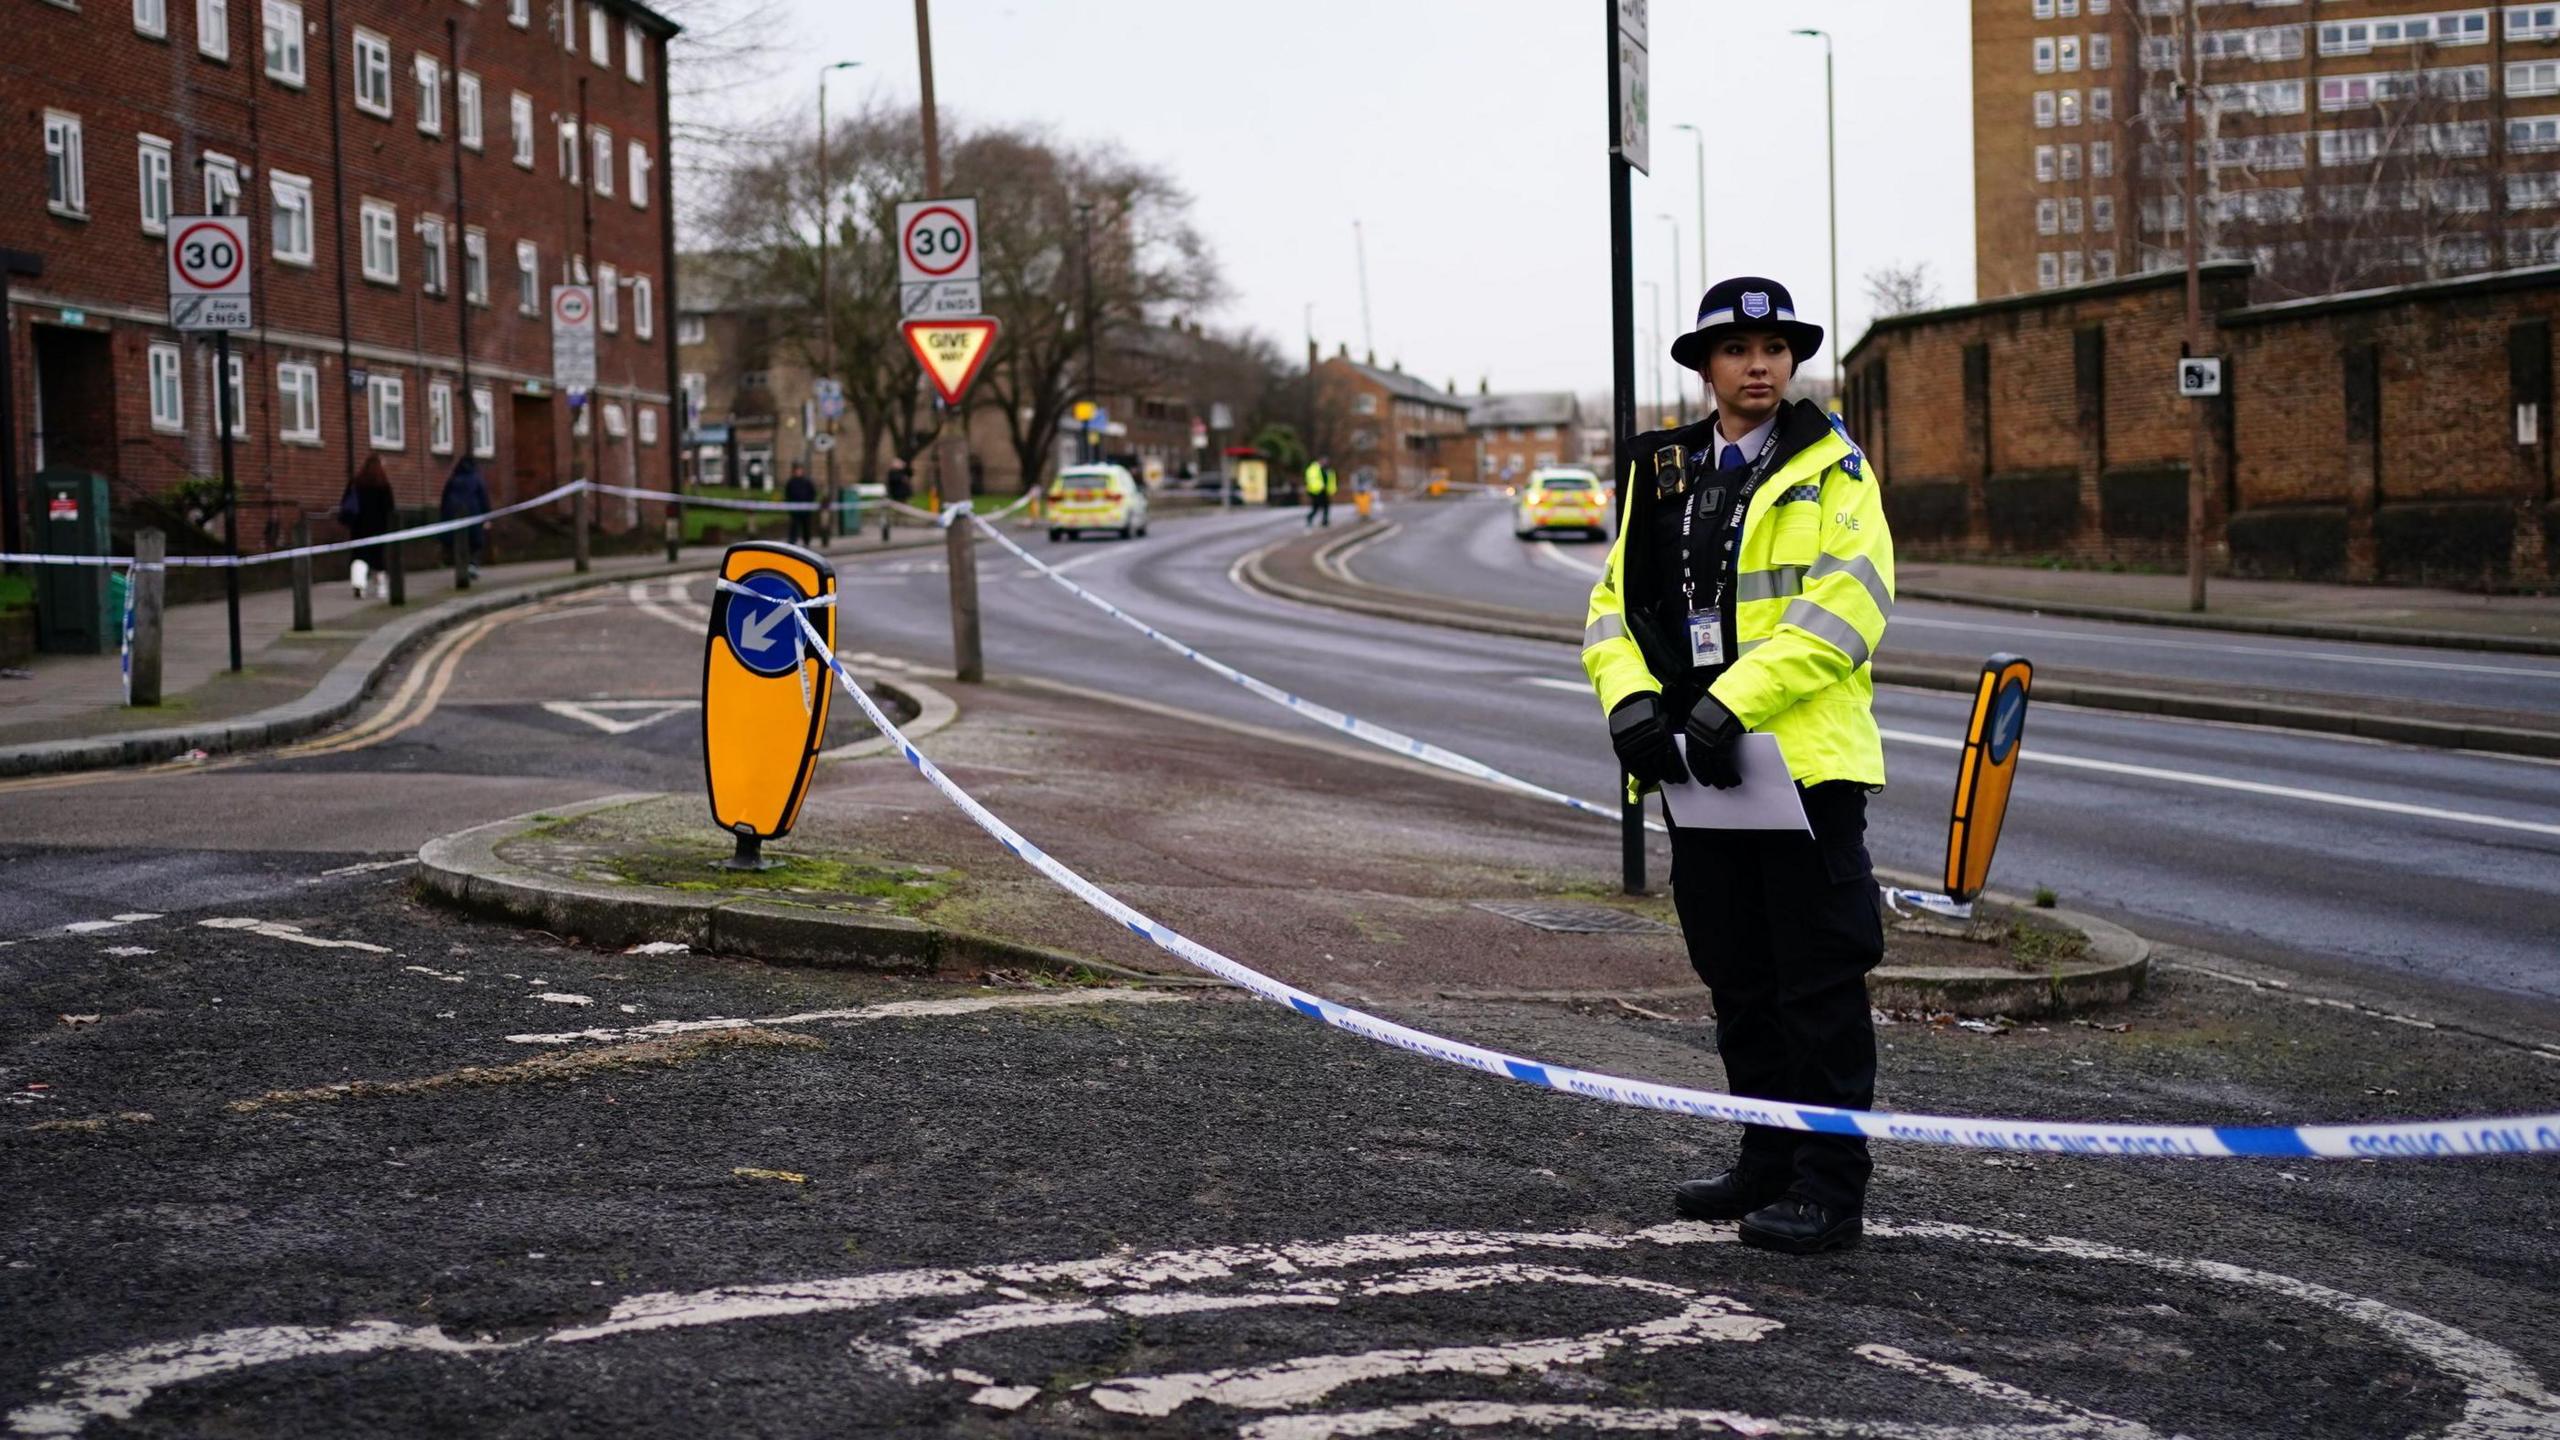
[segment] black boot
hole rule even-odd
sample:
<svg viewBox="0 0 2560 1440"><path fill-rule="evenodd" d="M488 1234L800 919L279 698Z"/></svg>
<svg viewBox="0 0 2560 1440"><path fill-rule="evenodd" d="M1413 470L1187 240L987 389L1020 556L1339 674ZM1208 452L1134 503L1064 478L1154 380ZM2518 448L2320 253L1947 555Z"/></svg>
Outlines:
<svg viewBox="0 0 2560 1440"><path fill-rule="evenodd" d="M1857 1246L1863 1233L1860 1213L1856 1208L1831 1206L1791 1193L1742 1217L1738 1236L1745 1245L1789 1254L1806 1255Z"/></svg>
<svg viewBox="0 0 2560 1440"><path fill-rule="evenodd" d="M1774 1166L1758 1167L1740 1164L1714 1177L1681 1183L1675 1190L1674 1209L1682 1217L1695 1220L1739 1220L1785 1195L1792 1178L1788 1170Z"/></svg>

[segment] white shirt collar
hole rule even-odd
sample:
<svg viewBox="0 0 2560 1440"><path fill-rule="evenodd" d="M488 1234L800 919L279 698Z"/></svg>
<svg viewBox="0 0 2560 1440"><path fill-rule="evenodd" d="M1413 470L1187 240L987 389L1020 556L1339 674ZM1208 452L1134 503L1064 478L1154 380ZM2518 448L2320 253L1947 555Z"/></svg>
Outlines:
<svg viewBox="0 0 2560 1440"><path fill-rule="evenodd" d="M1714 458L1717 468L1721 467L1723 452L1727 447L1741 450L1747 461L1756 459L1777 422L1779 412L1773 412L1770 418L1748 433L1738 441L1725 441L1719 423L1714 432L1716 443Z"/></svg>

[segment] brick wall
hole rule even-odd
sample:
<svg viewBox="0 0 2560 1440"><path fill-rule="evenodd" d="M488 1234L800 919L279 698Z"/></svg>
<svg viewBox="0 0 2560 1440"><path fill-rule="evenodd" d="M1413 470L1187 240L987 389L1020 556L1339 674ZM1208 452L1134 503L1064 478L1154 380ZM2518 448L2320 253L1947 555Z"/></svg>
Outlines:
<svg viewBox="0 0 2560 1440"><path fill-rule="evenodd" d="M4 337L12 350L22 492L37 455L66 459L49 430L110 476L124 524L184 478L216 473L212 342L166 329L165 240L143 223L139 136L169 141L173 213L206 209L206 156L236 163L261 330L233 337L244 370L246 413L235 447L245 549L283 539L298 514L332 512L348 476L375 447L351 370L403 382L403 443L378 449L404 506L433 505L456 454L471 448L462 332L468 324L468 386L489 391L496 444L482 464L499 503L591 470L610 482L665 488L676 449L668 398L673 306L663 101L668 23L640 7L526 0L519 27L509 0L430 5L391 0L302 0L302 81L269 71L262 3L229 0L226 56L207 55L195 3L168 0L165 37L138 33L131 4L29 0L9 6L10 40L0 60L0 246L40 255L45 274L17 280ZM582 254L596 282L609 264L620 282L615 332L599 336L598 412L606 422L580 437L552 383L546 296ZM85 215L54 214L46 205L42 117L50 110L78 115L84 149ZM282 176L309 181L313 254L306 264L278 257L272 185ZM84 391L112 395L113 445L77 445L82 424L60 390L39 395L42 360ZM148 356L154 342L180 346L184 425L174 432L152 426ZM317 372L318 438L288 438L276 380L279 363L309 364ZM386 118L356 105L355 32L360 28L389 45L392 101ZM398 283L362 278L361 203L394 207ZM426 294L419 218L440 215L447 228L444 294ZM486 235L487 301L464 301L465 225ZM453 386L455 454L429 446L430 389ZM479 80L482 143L462 146L457 73ZM440 133L421 131L420 57L438 66ZM539 247L535 306L519 310L517 242ZM592 124L578 139L580 184L562 175L562 128L582 115ZM531 100L531 165L516 164L512 98ZM611 133L612 194L599 193L593 134ZM79 331L104 337L104 369L92 374ZM647 180L635 204L632 142L647 154ZM589 49L591 16L605 20L604 64ZM638 517L617 501L597 511L608 527ZM647 282L651 324L640 334L638 279Z"/></svg>
<svg viewBox="0 0 2560 1440"><path fill-rule="evenodd" d="M2541 584L2551 579L2555 509L2550 456L2554 318L2560 318L2560 266L2282 304L2246 306L2249 266L2224 263L2202 272L2208 351L2225 356L2225 396L2193 402L2174 393L2174 366L2185 331L2184 276L2170 273L1880 321L1848 356L1850 423L1881 468L1898 543L1914 554L2159 565L2183 562L2192 417L2202 407L2209 562L2223 573L2436 584Z"/></svg>

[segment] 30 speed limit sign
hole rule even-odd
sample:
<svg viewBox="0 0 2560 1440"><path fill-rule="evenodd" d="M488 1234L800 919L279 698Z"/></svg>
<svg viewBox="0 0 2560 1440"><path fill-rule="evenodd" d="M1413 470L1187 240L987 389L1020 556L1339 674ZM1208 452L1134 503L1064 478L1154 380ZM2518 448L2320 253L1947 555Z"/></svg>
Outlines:
<svg viewBox="0 0 2560 1440"><path fill-rule="evenodd" d="M972 197L903 202L896 212L903 314L910 317L977 313L979 306L980 251L976 200Z"/></svg>
<svg viewBox="0 0 2560 1440"><path fill-rule="evenodd" d="M180 330L246 330L252 328L249 222L245 216L172 217L168 222L170 324Z"/></svg>

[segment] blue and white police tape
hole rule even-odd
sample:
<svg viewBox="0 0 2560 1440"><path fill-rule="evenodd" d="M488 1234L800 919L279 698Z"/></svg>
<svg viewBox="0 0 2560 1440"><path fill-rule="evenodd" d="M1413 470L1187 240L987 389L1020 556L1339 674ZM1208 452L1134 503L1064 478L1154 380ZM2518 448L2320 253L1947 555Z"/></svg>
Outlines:
<svg viewBox="0 0 2560 1440"><path fill-rule="evenodd" d="M809 609L834 607L837 597L831 594L792 602L795 624L793 635L794 651L792 663L794 673L799 678L805 714L813 712L814 700L805 664L806 650L801 632L807 627L798 612ZM762 605L778 604L778 597L732 581L721 575L714 575L715 589L721 592L745 597Z"/></svg>
<svg viewBox="0 0 2560 1440"><path fill-rule="evenodd" d="M918 750L854 680L806 618L795 615L808 645L909 765L1010 852L1101 914L1194 968L1332 1027L1450 1064L1527 1084L1618 1104L1775 1128L1970 1148L2103 1155L2383 1158L2560 1153L2560 1113L2449 1121L2265 1127L2062 1122L1870 1112L1764 1101L1555 1065L1431 1034L1313 995L1215 952L1127 905L1038 847L974 799Z"/></svg>
<svg viewBox="0 0 2560 1440"><path fill-rule="evenodd" d="M597 493L660 503L679 503L693 507L762 512L788 512L809 513L827 509L824 501L764 501L677 493L606 484L595 484L589 487Z"/></svg>
<svg viewBox="0 0 2560 1440"><path fill-rule="evenodd" d="M1380 748L1444 770L1612 820L1619 818L1619 808L1569 795L1506 773L1472 758L1290 693L1200 652L1128 614L1069 579L999 532L990 531L996 540L1051 581L1162 646L1265 699L1326 726ZM1648 822L1649 828L1660 828L1657 822Z"/></svg>
<svg viewBox="0 0 2560 1440"><path fill-rule="evenodd" d="M570 482L533 498L474 515L445 520L371 536L237 556L167 556L164 562L169 567L208 568L247 567L440 535L550 504L596 486L584 480ZM129 568L136 563L132 556L102 555L60 555L0 553L0 563L18 563Z"/></svg>

